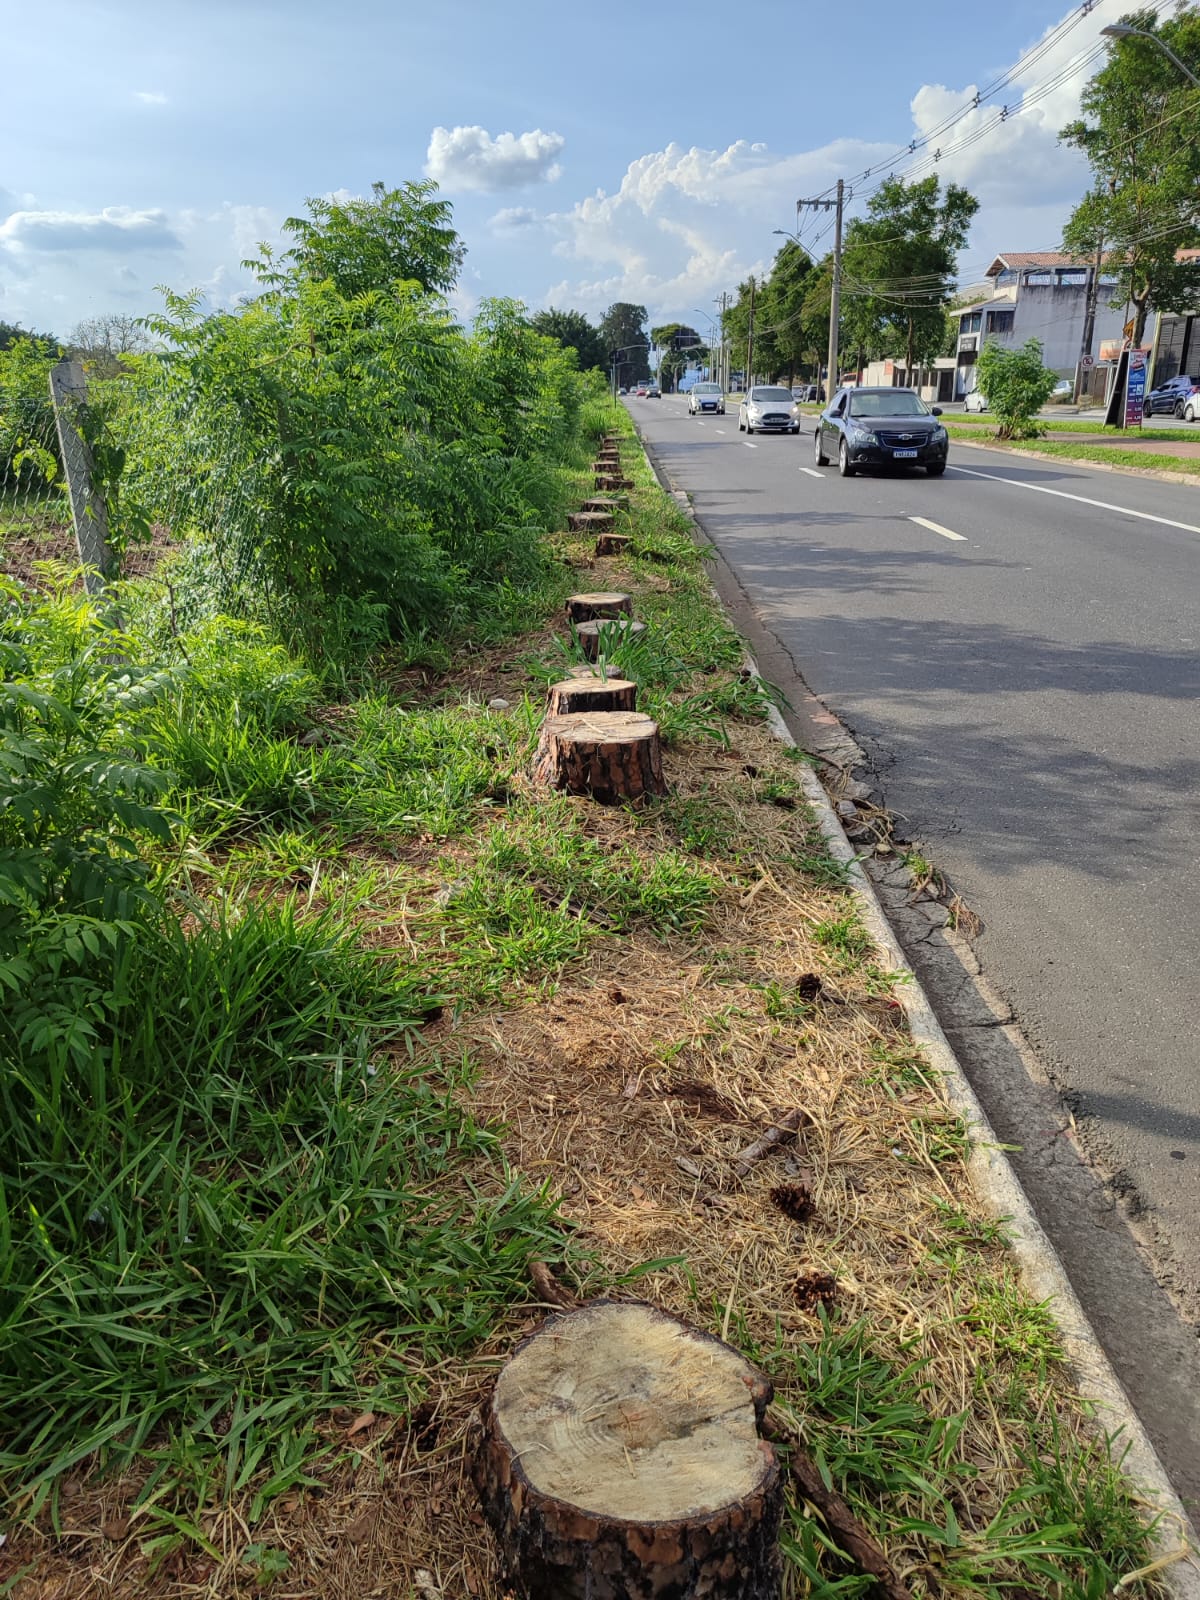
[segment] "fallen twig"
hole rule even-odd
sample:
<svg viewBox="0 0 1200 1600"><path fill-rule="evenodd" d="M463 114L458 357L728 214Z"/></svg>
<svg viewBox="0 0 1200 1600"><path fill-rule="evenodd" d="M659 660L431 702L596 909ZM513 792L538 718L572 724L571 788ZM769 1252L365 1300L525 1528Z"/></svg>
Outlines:
<svg viewBox="0 0 1200 1600"><path fill-rule="evenodd" d="M734 1157L739 1175L746 1176L754 1164L777 1147L794 1139L799 1129L811 1124L811 1118L805 1110L797 1109L784 1115L754 1142L747 1146Z"/></svg>
<svg viewBox="0 0 1200 1600"><path fill-rule="evenodd" d="M913 1600L912 1592L902 1581L876 1541L839 1494L826 1487L815 1464L803 1449L794 1435L773 1429L768 1431L768 1437L786 1450L786 1468L793 1478L800 1492L820 1514L841 1548L879 1587L888 1600Z"/></svg>
<svg viewBox="0 0 1200 1600"><path fill-rule="evenodd" d="M534 1286L542 1300L565 1309L576 1310L581 1302L555 1278L546 1263L533 1259L529 1264L530 1276Z"/></svg>

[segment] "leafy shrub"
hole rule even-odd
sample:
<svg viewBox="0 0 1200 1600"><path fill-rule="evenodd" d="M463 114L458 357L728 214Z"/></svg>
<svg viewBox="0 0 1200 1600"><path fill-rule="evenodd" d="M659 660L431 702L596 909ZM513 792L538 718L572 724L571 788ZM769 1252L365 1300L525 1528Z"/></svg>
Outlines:
<svg viewBox="0 0 1200 1600"><path fill-rule="evenodd" d="M1050 397L1058 376L1042 364L1042 344L1034 337L1018 349L1009 349L992 340L986 342L977 362L977 385L986 394L989 407L999 420L997 437L1004 439L1036 438L1041 431L1035 421L1037 414Z"/></svg>

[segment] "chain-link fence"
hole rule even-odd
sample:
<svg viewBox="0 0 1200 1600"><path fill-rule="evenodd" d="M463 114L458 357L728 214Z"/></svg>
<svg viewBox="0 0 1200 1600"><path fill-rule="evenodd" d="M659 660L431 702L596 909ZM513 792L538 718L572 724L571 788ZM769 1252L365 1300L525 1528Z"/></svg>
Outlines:
<svg viewBox="0 0 1200 1600"><path fill-rule="evenodd" d="M27 370L9 362L0 391L0 562L7 571L24 575L38 559L78 560L69 502L61 466L61 450L44 361L30 362Z"/></svg>

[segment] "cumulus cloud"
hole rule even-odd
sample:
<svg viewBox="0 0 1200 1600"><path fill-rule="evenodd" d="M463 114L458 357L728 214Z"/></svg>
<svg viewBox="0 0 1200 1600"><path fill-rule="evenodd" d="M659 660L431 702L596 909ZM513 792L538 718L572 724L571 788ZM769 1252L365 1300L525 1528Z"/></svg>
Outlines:
<svg viewBox="0 0 1200 1600"><path fill-rule="evenodd" d="M495 232L515 231L539 224L543 220L536 211L527 207L510 207L500 209L489 218L488 225Z"/></svg>
<svg viewBox="0 0 1200 1600"><path fill-rule="evenodd" d="M19 210L12 213L0 225L0 246L11 252L74 252L92 250L120 252L181 249L182 243L162 210L134 210L127 207L108 207L98 212L41 211Z"/></svg>
<svg viewBox="0 0 1200 1600"><path fill-rule="evenodd" d="M504 132L494 138L480 125L453 128L435 127L430 137L425 172L447 190L500 191L553 180L562 172L557 160L566 143L562 135L537 129L519 134Z"/></svg>
<svg viewBox="0 0 1200 1600"><path fill-rule="evenodd" d="M168 96L160 91L152 91L140 90L133 92L133 98L139 102L146 105L160 106L168 104Z"/></svg>

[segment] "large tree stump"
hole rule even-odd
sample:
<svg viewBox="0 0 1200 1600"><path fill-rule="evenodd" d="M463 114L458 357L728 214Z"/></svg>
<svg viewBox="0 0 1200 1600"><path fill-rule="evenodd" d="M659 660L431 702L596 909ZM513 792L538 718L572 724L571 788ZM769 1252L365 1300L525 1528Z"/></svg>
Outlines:
<svg viewBox="0 0 1200 1600"><path fill-rule="evenodd" d="M600 535L596 541L595 552L597 556L609 556L622 554L631 543L630 535L611 532Z"/></svg>
<svg viewBox="0 0 1200 1600"><path fill-rule="evenodd" d="M608 474L597 473L594 480L594 486L596 490L604 492L616 490L628 490L634 487L632 480L623 476Z"/></svg>
<svg viewBox="0 0 1200 1600"><path fill-rule="evenodd" d="M573 629L588 660L594 662L603 654L607 654L629 639L636 638L645 632L646 624L621 617L611 618L600 618L576 624Z"/></svg>
<svg viewBox="0 0 1200 1600"><path fill-rule="evenodd" d="M577 623L603 618L614 618L624 615L632 615L632 598L626 593L614 591L581 592L570 596L564 603L568 622Z"/></svg>
<svg viewBox="0 0 1200 1600"><path fill-rule="evenodd" d="M569 530L573 532L593 533L598 534L612 530L614 522L613 512L589 512L581 511L568 514L567 521Z"/></svg>
<svg viewBox="0 0 1200 1600"><path fill-rule="evenodd" d="M602 711L609 712L632 712L636 708L637 683L616 676L604 677L590 672L588 676L574 675L549 687L547 702L547 714L555 717Z"/></svg>
<svg viewBox="0 0 1200 1600"><path fill-rule="evenodd" d="M646 1305L600 1301L551 1320L515 1348L483 1410L478 1448L472 1451L471 1468L488 1522L497 1536L508 1579L530 1600L775 1600L781 1582L778 1537L784 1498L774 1451L758 1432L772 1392L769 1382L730 1347Z"/></svg>
<svg viewBox="0 0 1200 1600"><path fill-rule="evenodd" d="M658 726L649 718L634 712L599 712L546 717L543 723L533 768L534 779L576 795L589 795L600 804L616 804L624 800L639 802L649 795L666 794Z"/></svg>
<svg viewBox="0 0 1200 1600"><path fill-rule="evenodd" d="M623 493L591 497L584 500L581 506L581 510L595 510L612 512L627 509L629 504L628 495Z"/></svg>

